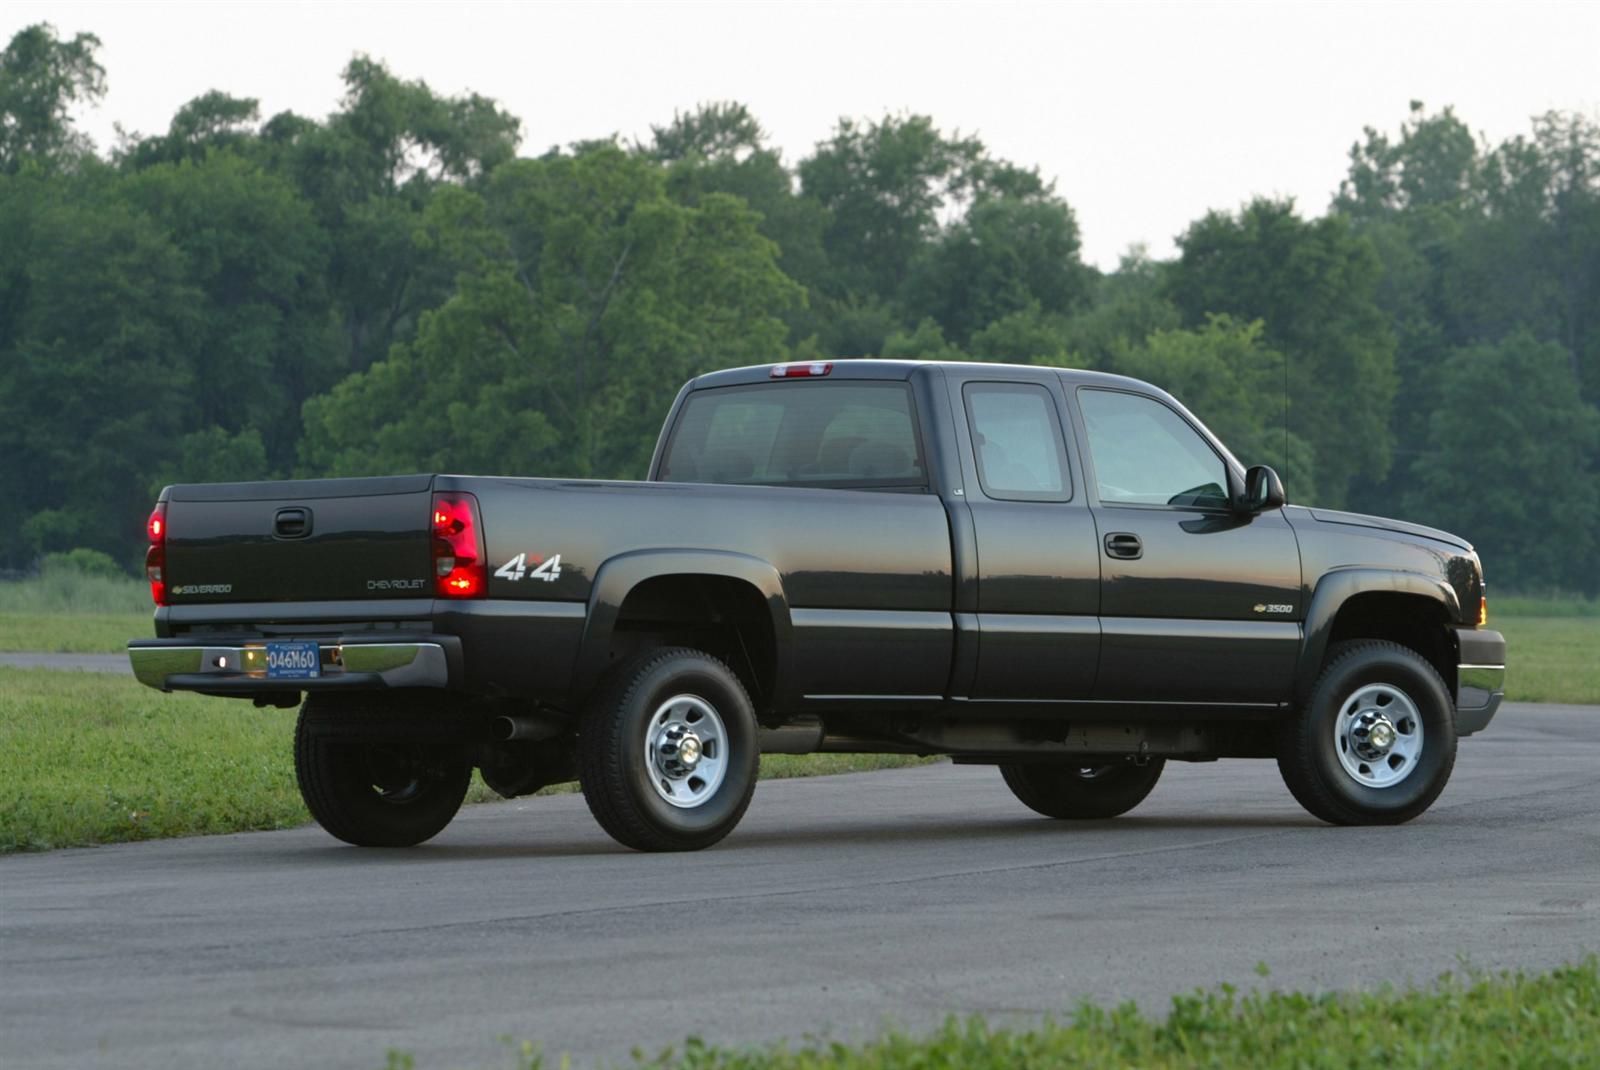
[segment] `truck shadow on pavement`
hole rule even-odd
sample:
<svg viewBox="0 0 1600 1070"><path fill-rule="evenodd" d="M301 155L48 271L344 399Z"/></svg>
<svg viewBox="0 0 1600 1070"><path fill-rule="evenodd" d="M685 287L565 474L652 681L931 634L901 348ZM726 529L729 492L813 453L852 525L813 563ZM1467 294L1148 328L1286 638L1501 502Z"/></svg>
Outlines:
<svg viewBox="0 0 1600 1070"><path fill-rule="evenodd" d="M1220 834L1297 832L1336 835L1344 831L1299 814L1286 813L1265 815L1167 816L1064 823L1026 817L996 820L915 821L900 817L842 827L821 823L778 830L736 830L727 840L702 852L688 852L695 857L724 857L781 849L808 854L838 854L841 847L913 847L937 844L970 843L975 850L987 845L1024 841L1123 851L1182 848L1188 844L1168 837L1139 834L1177 831ZM481 821L471 829L472 842L453 841L449 830L437 840L415 848L353 848L330 839L277 846L270 853L281 857L335 864L398 861L417 864L444 864L465 861L618 857L649 858L612 842L599 830L577 837L564 833L546 839L534 830L497 830L493 840L486 839Z"/></svg>

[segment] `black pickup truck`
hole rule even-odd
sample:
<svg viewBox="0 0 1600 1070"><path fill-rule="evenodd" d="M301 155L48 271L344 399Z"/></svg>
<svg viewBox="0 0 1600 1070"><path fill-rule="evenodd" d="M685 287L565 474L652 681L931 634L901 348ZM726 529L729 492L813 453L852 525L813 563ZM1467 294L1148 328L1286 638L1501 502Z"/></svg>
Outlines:
<svg viewBox="0 0 1600 1070"><path fill-rule="evenodd" d="M576 778L598 822L620 843L643 850L700 849L727 835L749 805L762 752L896 752L996 765L1021 803L1053 818L1110 818L1149 794L1167 760L1274 757L1292 794L1316 818L1343 824L1403 822L1425 811L1448 782L1458 738L1485 728L1503 698L1505 642L1488 629L1481 562L1465 540L1416 524L1286 504L1282 484L1270 467L1246 468L1175 399L1148 384L1108 374L1040 367L864 360L751 367L700 376L676 396L644 483L444 475L168 486L149 525L156 637L128 644L135 675L147 685L300 707L295 743L296 773L309 810L332 835L357 845L414 845L441 832L461 805L473 769L507 798Z"/></svg>

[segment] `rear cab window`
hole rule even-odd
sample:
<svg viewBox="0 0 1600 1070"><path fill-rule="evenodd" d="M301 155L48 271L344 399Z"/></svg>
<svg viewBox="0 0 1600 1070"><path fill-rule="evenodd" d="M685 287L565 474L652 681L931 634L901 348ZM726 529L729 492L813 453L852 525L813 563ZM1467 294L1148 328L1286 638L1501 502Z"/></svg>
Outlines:
<svg viewBox="0 0 1600 1070"><path fill-rule="evenodd" d="M1062 429L1050 391L1040 384L1014 382L970 382L963 390L981 489L987 497L998 500L1064 502L1072 498Z"/></svg>
<svg viewBox="0 0 1600 1070"><path fill-rule="evenodd" d="M658 478L674 482L803 486L853 489L928 490L926 467L909 386L902 381L786 382L704 389L689 394L671 433Z"/></svg>

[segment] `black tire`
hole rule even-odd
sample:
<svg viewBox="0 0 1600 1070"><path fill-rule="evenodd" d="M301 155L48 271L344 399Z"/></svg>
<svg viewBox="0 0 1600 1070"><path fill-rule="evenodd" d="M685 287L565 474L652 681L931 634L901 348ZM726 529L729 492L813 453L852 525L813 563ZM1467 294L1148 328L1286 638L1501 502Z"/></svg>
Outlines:
<svg viewBox="0 0 1600 1070"><path fill-rule="evenodd" d="M1443 790L1453 769L1457 744L1451 695L1435 668L1417 652L1390 641L1363 640L1341 644L1331 651L1303 709L1283 724L1278 746L1278 763L1283 780L1297 801L1316 818L1337 825L1401 824L1425 812ZM1370 685L1389 685L1412 703L1421 722L1420 751L1401 780L1385 786L1371 786L1346 769L1340 753L1349 747L1335 736L1342 705L1351 704L1361 689Z"/></svg>
<svg viewBox="0 0 1600 1070"><path fill-rule="evenodd" d="M464 748L456 745L406 738L404 711L389 707L381 694L354 699L343 696L338 700L312 694L302 704L295 737L295 768L301 795L315 820L330 834L347 843L367 847L411 847L434 837L450 823L465 797L473 770Z"/></svg>
<svg viewBox="0 0 1600 1070"><path fill-rule="evenodd" d="M1164 760L1152 759L1142 766L1126 759L1095 765L1028 764L999 766L1006 784L1020 801L1038 813L1051 818L1080 820L1107 819L1126 813L1145 799L1153 789L1164 767Z"/></svg>
<svg viewBox="0 0 1600 1070"><path fill-rule="evenodd" d="M705 848L723 839L740 821L753 795L760 761L758 727L751 702L739 678L720 660L688 647L656 650L618 669L600 688L581 720L578 743L579 781L590 810L603 829L620 844L641 851L684 851ZM698 805L674 806L652 785L652 777L661 776L645 734L666 700L689 695L710 705L721 722L726 746L722 779Z"/></svg>

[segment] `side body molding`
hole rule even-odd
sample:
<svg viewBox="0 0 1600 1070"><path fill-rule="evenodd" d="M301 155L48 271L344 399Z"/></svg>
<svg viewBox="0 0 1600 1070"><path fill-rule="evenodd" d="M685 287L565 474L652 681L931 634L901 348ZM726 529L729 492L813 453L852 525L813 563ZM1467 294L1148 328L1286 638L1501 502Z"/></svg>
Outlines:
<svg viewBox="0 0 1600 1070"><path fill-rule="evenodd" d="M790 664L793 641L791 616L779 573L774 566L754 556L728 551L689 549L649 549L620 554L605 561L598 570L590 593L584 627L572 678L571 699L580 704L592 691L608 669L611 638L621 609L630 591L646 580L669 576L711 576L748 582L762 597L770 614L776 646L773 687L774 701L782 707L790 697Z"/></svg>
<svg viewBox="0 0 1600 1070"><path fill-rule="evenodd" d="M1454 589L1442 579L1421 573L1391 569L1351 567L1331 570L1317 582L1308 606L1304 626L1304 638L1296 675L1296 698L1302 700L1314 681L1327 649L1334 621L1340 610L1352 596L1370 593L1395 593L1423 597L1440 604L1452 623L1460 619L1459 599Z"/></svg>

